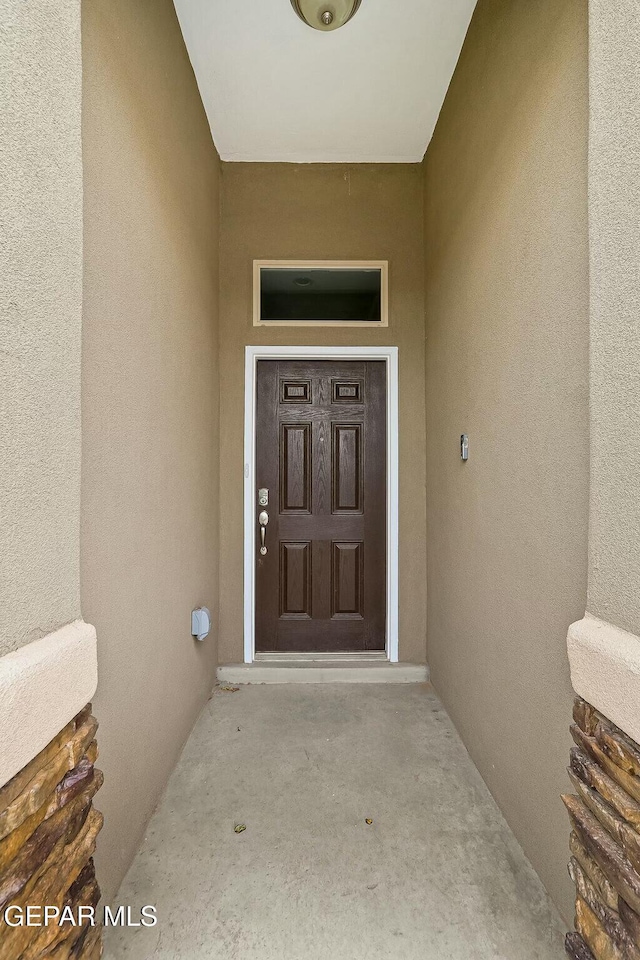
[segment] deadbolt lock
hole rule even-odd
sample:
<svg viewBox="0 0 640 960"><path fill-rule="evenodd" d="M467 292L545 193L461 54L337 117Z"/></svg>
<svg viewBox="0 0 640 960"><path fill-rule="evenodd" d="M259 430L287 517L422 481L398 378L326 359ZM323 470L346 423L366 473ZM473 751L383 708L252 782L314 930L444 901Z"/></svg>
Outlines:
<svg viewBox="0 0 640 960"><path fill-rule="evenodd" d="M268 506L269 502L269 490L266 488L261 488L258 492L258 501L259 505L263 507Z"/></svg>

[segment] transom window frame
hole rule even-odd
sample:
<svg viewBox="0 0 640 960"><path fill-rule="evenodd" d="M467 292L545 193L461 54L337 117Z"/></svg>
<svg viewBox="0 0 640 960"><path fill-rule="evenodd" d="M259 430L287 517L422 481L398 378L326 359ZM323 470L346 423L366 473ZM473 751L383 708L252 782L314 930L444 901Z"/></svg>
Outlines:
<svg viewBox="0 0 640 960"><path fill-rule="evenodd" d="M301 328L313 327L328 328L389 328L389 262L385 260L271 260L259 259L253 261L253 326L267 328L278 327ZM381 319L374 321L344 321L292 320L276 321L262 320L260 315L261 303L261 272L262 268L282 268L294 270L329 269L379 269L381 273Z"/></svg>

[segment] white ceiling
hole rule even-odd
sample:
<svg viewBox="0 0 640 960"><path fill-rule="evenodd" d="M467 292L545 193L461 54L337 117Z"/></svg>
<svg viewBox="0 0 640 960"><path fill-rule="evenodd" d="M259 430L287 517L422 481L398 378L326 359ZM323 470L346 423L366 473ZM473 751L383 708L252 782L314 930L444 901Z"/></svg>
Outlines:
<svg viewBox="0 0 640 960"><path fill-rule="evenodd" d="M431 138L477 0L364 0L354 19L338 30L326 32L311 29L296 16L289 0L175 0L175 5L220 158L229 161L344 162L420 162Z"/></svg>

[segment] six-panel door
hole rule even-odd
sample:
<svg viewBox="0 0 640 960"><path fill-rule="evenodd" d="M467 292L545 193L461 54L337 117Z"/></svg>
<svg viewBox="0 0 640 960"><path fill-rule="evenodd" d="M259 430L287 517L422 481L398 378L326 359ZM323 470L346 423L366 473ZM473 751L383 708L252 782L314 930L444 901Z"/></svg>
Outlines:
<svg viewBox="0 0 640 960"><path fill-rule="evenodd" d="M386 591L386 364L382 361L281 361L258 361L255 512L256 532L256 651L280 651L315 652L384 651L385 645ZM269 521L264 527L266 554L261 556L259 514L265 509ZM268 489L269 505L258 505L259 489Z"/></svg>

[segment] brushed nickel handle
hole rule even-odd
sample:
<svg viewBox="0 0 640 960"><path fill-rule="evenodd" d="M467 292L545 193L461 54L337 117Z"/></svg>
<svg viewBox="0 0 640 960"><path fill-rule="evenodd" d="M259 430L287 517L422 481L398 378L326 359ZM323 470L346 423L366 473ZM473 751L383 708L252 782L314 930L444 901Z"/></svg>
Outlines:
<svg viewBox="0 0 640 960"><path fill-rule="evenodd" d="M261 542L260 553L263 556L267 554L266 539L266 527L269 521L269 517L267 511L262 511L259 515L258 521L260 526L260 538Z"/></svg>

